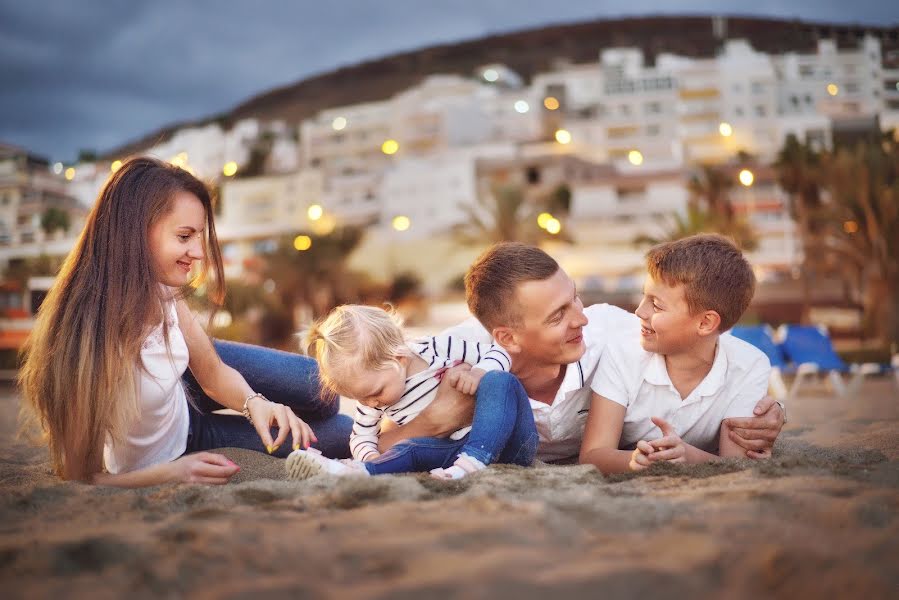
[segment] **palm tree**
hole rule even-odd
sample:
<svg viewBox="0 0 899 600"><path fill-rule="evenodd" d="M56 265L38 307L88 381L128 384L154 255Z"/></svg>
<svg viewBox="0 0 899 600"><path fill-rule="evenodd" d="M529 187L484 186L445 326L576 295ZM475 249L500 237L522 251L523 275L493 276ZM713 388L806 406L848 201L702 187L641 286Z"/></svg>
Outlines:
<svg viewBox="0 0 899 600"><path fill-rule="evenodd" d="M807 323L811 302L811 290L815 279L829 269L821 254L815 250L821 245L821 236L827 220L822 211L821 188L822 182L822 155L806 145L800 143L792 133L787 138L774 165L778 174L778 182L781 187L790 196L790 212L797 225L802 249L803 262L801 272L802 294L802 321Z"/></svg>
<svg viewBox="0 0 899 600"><path fill-rule="evenodd" d="M634 244L639 246L652 245L678 240L696 234L714 232L730 237L739 247L745 250L753 250L757 244L757 239L754 232L744 220L734 220L730 222L724 222L720 216L712 211L704 210L694 205L688 205L686 214L672 213L669 226L659 236L641 235L634 240Z"/></svg>
<svg viewBox="0 0 899 600"><path fill-rule="evenodd" d="M865 142L851 149L845 148L817 153L791 137L787 141L776 163L782 187L791 194L793 212L803 240L803 260L804 294L808 293L811 277L826 270L836 271L858 290L865 314L864 330L868 333L877 333L888 343L899 344L899 250L899 148L889 133L880 143Z"/></svg>
<svg viewBox="0 0 899 600"><path fill-rule="evenodd" d="M337 303L355 299L351 277L346 268L346 260L363 239L363 229L356 227L343 227L323 236L314 237L308 249L299 252L294 246L294 236L286 236L280 239L276 251L266 257L265 274L275 282L276 293L284 308L292 315L297 306L306 304L312 311L312 316L316 318L325 314Z"/></svg>
<svg viewBox="0 0 899 600"><path fill-rule="evenodd" d="M860 283L865 313L865 328L868 333L879 333L885 341L894 345L899 344L899 226L899 147L889 136L881 144L871 143L859 144L855 149L842 149L824 156L822 164L825 184L828 197L824 207L828 225L821 236L823 249L853 267Z"/></svg>
<svg viewBox="0 0 899 600"><path fill-rule="evenodd" d="M667 226L659 236L641 235L634 240L634 244L640 246L672 241L700 233L719 233L731 238L737 246L746 251L754 250L758 244L757 236L747 221L737 216L729 195L734 185L732 177L719 168L711 165L703 165L698 172L693 175L688 183L690 195L686 213L673 213Z"/></svg>
<svg viewBox="0 0 899 600"><path fill-rule="evenodd" d="M699 172L693 175L688 184L690 196L686 217L675 216L674 228L669 231L666 239L675 239L702 232L717 232L732 238L739 247L748 252L757 248L758 240L754 231L746 220L736 215L729 193L734 186L733 177L722 169L711 165L702 165Z"/></svg>
<svg viewBox="0 0 899 600"><path fill-rule="evenodd" d="M460 208L467 214L467 221L454 228L454 233L458 241L464 244L487 244L505 241L515 241L533 244L550 239L571 242L564 228L559 234L552 235L538 225L537 215L547 210L546 203L553 201L558 203L569 202L570 198L565 196L565 191L557 191L540 203L529 201L521 187L513 185L493 185L488 199L476 205L461 204Z"/></svg>

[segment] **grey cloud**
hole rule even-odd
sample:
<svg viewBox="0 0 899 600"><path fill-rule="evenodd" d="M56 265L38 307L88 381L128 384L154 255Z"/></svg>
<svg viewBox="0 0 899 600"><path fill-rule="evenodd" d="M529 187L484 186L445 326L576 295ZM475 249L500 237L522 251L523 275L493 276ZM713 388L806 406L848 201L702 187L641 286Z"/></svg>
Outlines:
<svg viewBox="0 0 899 600"><path fill-rule="evenodd" d="M790 3L758 0L750 6L733 0L680 2L676 11L664 0L623 0L599 3L594 0L530 3L513 0L352 1L316 2L244 2L240 1L76 2L60 0L0 3L0 140L17 143L54 158L69 159L83 146L105 150L172 122L197 118L218 113L274 86L285 85L312 74L404 50L549 24L636 14L724 12L878 24L897 23L899 10L887 1L861 0L852 3L799 0Z"/></svg>

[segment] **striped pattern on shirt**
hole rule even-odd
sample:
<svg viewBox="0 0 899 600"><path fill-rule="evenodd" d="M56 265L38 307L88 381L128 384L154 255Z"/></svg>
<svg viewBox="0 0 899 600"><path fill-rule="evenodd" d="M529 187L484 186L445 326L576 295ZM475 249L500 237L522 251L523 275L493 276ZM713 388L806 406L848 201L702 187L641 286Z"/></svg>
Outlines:
<svg viewBox="0 0 899 600"><path fill-rule="evenodd" d="M354 459L363 461L379 454L378 445L381 421L385 416L399 425L404 425L413 419L434 400L439 382L438 375L442 369L452 366L455 361L462 361L486 372L499 370L510 371L512 359L498 344L478 343L455 336L442 335L410 341L407 346L427 363L427 367L406 380L404 392L398 401L390 406L382 408L367 407L357 402L353 430L350 440L350 448ZM451 439L459 439L469 432L470 426L451 434Z"/></svg>

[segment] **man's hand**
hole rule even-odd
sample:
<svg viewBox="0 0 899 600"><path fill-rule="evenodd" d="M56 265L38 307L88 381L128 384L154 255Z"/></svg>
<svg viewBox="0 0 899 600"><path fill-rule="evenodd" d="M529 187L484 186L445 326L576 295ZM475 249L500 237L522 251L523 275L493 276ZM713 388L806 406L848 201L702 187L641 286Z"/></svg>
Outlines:
<svg viewBox="0 0 899 600"><path fill-rule="evenodd" d="M652 422L660 428L663 437L649 442L654 451L648 455L649 462L658 462L665 461L682 463L686 461L686 445L677 433L673 426L666 421L658 417L652 417Z"/></svg>
<svg viewBox="0 0 899 600"><path fill-rule="evenodd" d="M746 456L755 459L762 459L771 457L771 449L783 426L783 412L772 396L767 396L758 402L754 410L755 417L725 419L723 422L727 429L728 437L735 443L746 450Z"/></svg>
<svg viewBox="0 0 899 600"><path fill-rule="evenodd" d="M426 424L432 437L445 437L458 430L471 424L473 418L474 400L472 396L459 392L449 383L454 372L458 369L463 372L470 369L470 365L464 364L449 369L441 381L435 398L412 422L419 421Z"/></svg>
<svg viewBox="0 0 899 600"><path fill-rule="evenodd" d="M463 369L461 364L448 370L445 375L450 385L455 389L463 394L472 395L476 393L480 381L486 373L484 370L476 368ZM469 365L463 363L467 367Z"/></svg>

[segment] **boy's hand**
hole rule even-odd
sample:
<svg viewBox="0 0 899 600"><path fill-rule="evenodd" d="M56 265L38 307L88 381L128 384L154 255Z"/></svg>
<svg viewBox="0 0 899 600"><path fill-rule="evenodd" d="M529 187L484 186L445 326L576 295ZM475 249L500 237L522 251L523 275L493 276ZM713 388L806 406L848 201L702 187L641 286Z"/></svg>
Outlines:
<svg viewBox="0 0 899 600"><path fill-rule="evenodd" d="M471 368L462 370L460 365L449 370L446 376L451 387L464 394L470 395L474 395L479 385L480 380L487 373L481 369Z"/></svg>
<svg viewBox="0 0 899 600"><path fill-rule="evenodd" d="M685 463L686 451L686 446L673 427L666 421L658 417L652 417L652 422L659 427L662 433L663 437L648 443L655 451L647 457L649 461L654 462L667 461Z"/></svg>
<svg viewBox="0 0 899 600"><path fill-rule="evenodd" d="M633 452L628 466L631 471L641 471L651 466L649 456L653 454L656 450L647 442L642 440L637 443L637 447Z"/></svg>

